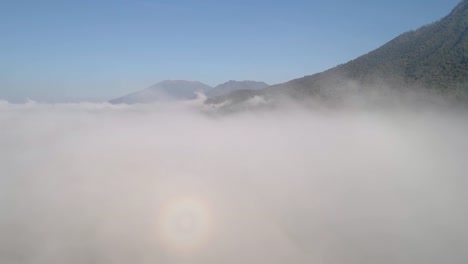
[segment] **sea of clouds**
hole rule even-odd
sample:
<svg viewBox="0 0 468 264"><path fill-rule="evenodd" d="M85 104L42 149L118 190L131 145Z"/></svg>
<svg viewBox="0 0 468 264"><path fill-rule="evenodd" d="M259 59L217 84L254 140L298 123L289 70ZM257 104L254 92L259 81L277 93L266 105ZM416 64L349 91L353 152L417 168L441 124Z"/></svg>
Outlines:
<svg viewBox="0 0 468 264"><path fill-rule="evenodd" d="M442 107L367 109L362 108L310 109L289 107L221 115L195 103L140 105L112 105L107 103L47 104L36 103L16 104L0 101L0 263L56 264L93 263L254 263L261 264L284 263L348 263L352 264L381 263L468 263L468 114L467 110Z"/></svg>

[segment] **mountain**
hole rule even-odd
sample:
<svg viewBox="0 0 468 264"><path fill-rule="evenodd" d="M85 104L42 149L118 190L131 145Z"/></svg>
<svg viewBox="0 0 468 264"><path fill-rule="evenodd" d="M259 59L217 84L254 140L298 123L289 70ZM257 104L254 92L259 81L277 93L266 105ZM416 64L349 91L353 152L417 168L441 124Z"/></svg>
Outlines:
<svg viewBox="0 0 468 264"><path fill-rule="evenodd" d="M309 96L316 96L330 98L343 95L347 91L353 90L348 88L365 86L370 87L391 87L397 89L425 88L438 94L442 94L464 99L468 99L468 0L462 0L448 16L436 22L422 27L417 30L404 33L381 47L356 59L323 72L271 86L260 91L245 92L240 95L235 93L210 99L205 103L216 104L224 101L239 102L257 95L269 97L273 97L279 94L286 94L294 98L305 98Z"/></svg>
<svg viewBox="0 0 468 264"><path fill-rule="evenodd" d="M219 85L208 91L206 94L207 97L212 97L224 95L230 93L234 91L243 90L259 90L268 87L269 85L263 82L251 81L234 81L232 80L225 83Z"/></svg>
<svg viewBox="0 0 468 264"><path fill-rule="evenodd" d="M158 83L145 89L141 91L129 94L122 97L111 100L108 102L115 104L125 104L146 103L150 103L160 101L182 100L193 99L196 97L196 92L205 93L213 88L198 81L171 80L167 80Z"/></svg>

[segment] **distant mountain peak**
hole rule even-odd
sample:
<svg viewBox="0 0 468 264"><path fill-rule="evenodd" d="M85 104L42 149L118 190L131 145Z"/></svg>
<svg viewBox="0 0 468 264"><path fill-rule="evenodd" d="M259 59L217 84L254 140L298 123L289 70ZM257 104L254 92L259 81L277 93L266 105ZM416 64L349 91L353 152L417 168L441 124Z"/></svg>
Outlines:
<svg viewBox="0 0 468 264"><path fill-rule="evenodd" d="M157 83L155 85L159 84L163 84L180 83L196 83L200 84L202 82L197 81L185 80L178 80L166 79L168 80L164 80Z"/></svg>
<svg viewBox="0 0 468 264"><path fill-rule="evenodd" d="M205 93L213 88L198 81L174 80L164 80L153 85L143 90L133 93L112 100L109 102L116 104L126 104L147 103L151 103L161 101L165 101L184 100L193 99L196 97L196 93L199 92Z"/></svg>

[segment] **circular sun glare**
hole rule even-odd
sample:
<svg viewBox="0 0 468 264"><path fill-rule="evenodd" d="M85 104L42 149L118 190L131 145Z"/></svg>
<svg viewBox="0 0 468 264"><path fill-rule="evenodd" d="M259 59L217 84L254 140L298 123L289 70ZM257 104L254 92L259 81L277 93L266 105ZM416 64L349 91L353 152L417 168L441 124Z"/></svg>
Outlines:
<svg viewBox="0 0 468 264"><path fill-rule="evenodd" d="M200 200L192 198L185 198L176 200L166 205L163 209L160 215L160 227L163 243L172 248L178 250L190 250L198 248L204 245L209 238L212 225L210 212L207 204Z"/></svg>

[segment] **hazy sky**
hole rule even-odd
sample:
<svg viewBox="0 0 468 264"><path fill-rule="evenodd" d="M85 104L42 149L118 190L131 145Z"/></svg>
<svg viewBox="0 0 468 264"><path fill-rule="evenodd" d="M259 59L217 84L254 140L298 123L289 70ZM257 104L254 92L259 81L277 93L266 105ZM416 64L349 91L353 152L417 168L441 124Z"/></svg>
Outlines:
<svg viewBox="0 0 468 264"><path fill-rule="evenodd" d="M314 73L347 61L378 47L404 31L414 29L443 17L457 4L459 0L362 0L358 1L344 0L321 1L307 0L274 1L258 0L223 1L217 0L180 1L134 0L82 0L78 1L56 0L0 0L0 98L11 100L26 98L49 101L87 99L107 99L140 89L164 79L176 79L197 80L214 85L233 79L239 80L250 79L264 81L272 84Z"/></svg>

